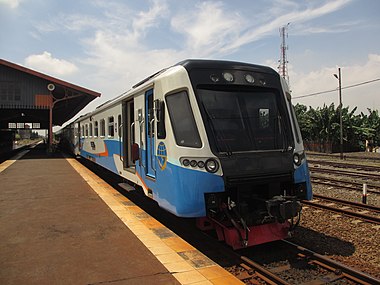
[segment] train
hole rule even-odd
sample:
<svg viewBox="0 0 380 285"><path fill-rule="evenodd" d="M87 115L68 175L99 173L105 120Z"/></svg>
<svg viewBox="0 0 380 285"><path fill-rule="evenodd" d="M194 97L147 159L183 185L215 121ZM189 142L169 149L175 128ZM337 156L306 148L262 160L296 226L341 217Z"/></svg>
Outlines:
<svg viewBox="0 0 380 285"><path fill-rule="evenodd" d="M197 226L204 231L215 230L218 239L237 249L287 238L299 223L302 211L301 200L312 200L312 191L308 166L301 135L291 100L291 93L286 82L274 69L265 66L235 61L187 59L153 74L135 85L127 92L99 106L93 111L78 118L60 131L60 137L73 154L90 160L124 178L126 190L142 189L143 193L157 202L160 207L179 217L196 219Z"/></svg>

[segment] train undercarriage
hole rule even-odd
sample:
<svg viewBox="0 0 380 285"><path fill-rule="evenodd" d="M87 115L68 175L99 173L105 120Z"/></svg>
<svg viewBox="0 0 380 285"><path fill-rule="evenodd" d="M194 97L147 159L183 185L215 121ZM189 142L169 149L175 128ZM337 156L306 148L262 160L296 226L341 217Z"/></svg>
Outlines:
<svg viewBox="0 0 380 285"><path fill-rule="evenodd" d="M294 229L299 224L301 213L301 205L299 201L299 193L292 183L288 182L272 182L268 183L252 183L230 186L225 192L219 193L211 193L205 194L207 217L198 219L197 225L200 229L205 230L215 229L219 240L224 241L234 249L242 248L286 238Z"/></svg>

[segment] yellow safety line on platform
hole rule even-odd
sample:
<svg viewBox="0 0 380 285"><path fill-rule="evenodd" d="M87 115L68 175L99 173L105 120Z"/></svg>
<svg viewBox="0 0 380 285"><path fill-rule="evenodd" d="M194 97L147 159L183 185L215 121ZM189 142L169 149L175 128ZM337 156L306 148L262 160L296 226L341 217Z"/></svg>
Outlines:
<svg viewBox="0 0 380 285"><path fill-rule="evenodd" d="M72 158L65 158L88 184L122 221L156 257L181 284L207 285L244 284L231 274L205 256L149 215L91 171Z"/></svg>
<svg viewBox="0 0 380 285"><path fill-rule="evenodd" d="M2 172L23 156L27 153L29 152L29 150L25 150L21 152L14 156L8 160L7 160L0 164L0 173Z"/></svg>

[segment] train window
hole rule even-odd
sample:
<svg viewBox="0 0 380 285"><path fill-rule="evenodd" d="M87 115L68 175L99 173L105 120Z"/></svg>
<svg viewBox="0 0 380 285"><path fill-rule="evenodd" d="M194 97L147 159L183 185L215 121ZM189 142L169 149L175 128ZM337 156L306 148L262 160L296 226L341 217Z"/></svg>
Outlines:
<svg viewBox="0 0 380 285"><path fill-rule="evenodd" d="M99 133L98 126L98 121L95 121L94 124L94 137L98 137Z"/></svg>
<svg viewBox="0 0 380 285"><path fill-rule="evenodd" d="M278 107L277 97L279 96L277 92L258 90L248 90L232 89L220 90L198 89L198 95L200 96L205 124L210 136L214 141L215 147L218 152L233 152L282 149L287 145L288 136L281 111Z"/></svg>
<svg viewBox="0 0 380 285"><path fill-rule="evenodd" d="M155 104L157 123L157 138L160 139L165 139L166 137L165 118L165 105L164 101L161 101L157 99L156 101L155 99Z"/></svg>
<svg viewBox="0 0 380 285"><path fill-rule="evenodd" d="M121 129L122 123L122 118L120 114L118 116L118 121L117 125L119 129L119 134L118 132L119 137L122 137L122 127Z"/></svg>
<svg viewBox="0 0 380 285"><path fill-rule="evenodd" d="M82 124L81 129L81 136L83 139L84 135L84 127Z"/></svg>
<svg viewBox="0 0 380 285"><path fill-rule="evenodd" d="M88 137L88 124L86 124L85 127L85 137Z"/></svg>
<svg viewBox="0 0 380 285"><path fill-rule="evenodd" d="M89 136L92 137L93 135L93 125L91 122L89 125Z"/></svg>
<svg viewBox="0 0 380 285"><path fill-rule="evenodd" d="M103 137L105 136L105 121L106 120L102 119L100 121L100 136Z"/></svg>
<svg viewBox="0 0 380 285"><path fill-rule="evenodd" d="M114 137L114 117L112 116L110 117L108 117L108 136L110 137Z"/></svg>
<svg viewBox="0 0 380 285"><path fill-rule="evenodd" d="M166 98L167 105L172 126L177 145L182 146L193 147L200 148L202 145L191 107L187 92L183 91L181 92L169 95Z"/></svg>

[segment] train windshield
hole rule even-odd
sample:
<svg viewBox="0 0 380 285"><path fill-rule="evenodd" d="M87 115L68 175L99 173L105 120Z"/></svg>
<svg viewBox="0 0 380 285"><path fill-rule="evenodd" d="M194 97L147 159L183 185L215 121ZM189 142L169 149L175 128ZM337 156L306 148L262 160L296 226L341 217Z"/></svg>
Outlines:
<svg viewBox="0 0 380 285"><path fill-rule="evenodd" d="M282 112L278 102L279 94L272 89L248 90L228 90L198 89L198 94L202 108L202 111L209 137L211 136L218 153L232 153L256 151L285 150L290 146L288 119L286 113Z"/></svg>

